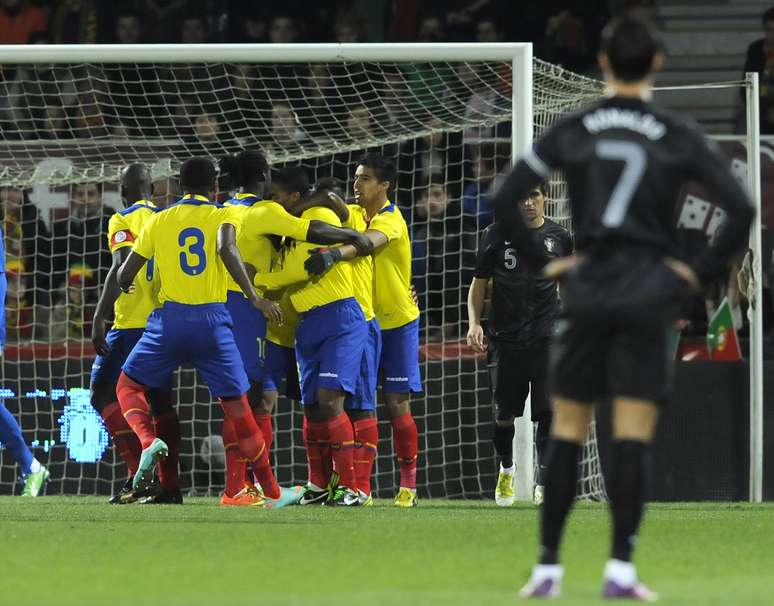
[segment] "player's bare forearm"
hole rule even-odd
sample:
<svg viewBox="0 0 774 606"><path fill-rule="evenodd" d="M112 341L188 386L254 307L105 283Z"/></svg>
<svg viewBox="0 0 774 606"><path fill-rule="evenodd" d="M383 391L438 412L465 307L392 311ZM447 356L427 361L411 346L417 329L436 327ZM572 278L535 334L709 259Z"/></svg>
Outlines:
<svg viewBox="0 0 774 606"><path fill-rule="evenodd" d="M322 221L312 220L307 234L306 241L311 243L324 245L346 243L352 245L354 249L362 255L372 254L373 249L372 240L362 233L351 229L336 227Z"/></svg>
<svg viewBox="0 0 774 606"><path fill-rule="evenodd" d="M239 251L236 245L236 230L231 224L224 224L219 227L217 235L217 251L225 266L230 275L239 286L243 293L252 301L256 300L259 298L249 277Z"/></svg>
<svg viewBox="0 0 774 606"><path fill-rule="evenodd" d="M147 258L133 250L131 252L118 270L117 280L120 290L124 292L129 292L132 286L134 279L144 265L148 262Z"/></svg>
<svg viewBox="0 0 774 606"><path fill-rule="evenodd" d="M467 301L468 319L470 325L480 325L483 311L487 285L487 280L482 278L473 278L469 289Z"/></svg>
<svg viewBox="0 0 774 606"><path fill-rule="evenodd" d="M339 248L342 260L351 260L358 256L365 256L374 252L388 243L387 235L377 230L369 230L364 231L364 235L368 238L371 243L372 247L371 253L361 253L359 249L352 245L343 245Z"/></svg>

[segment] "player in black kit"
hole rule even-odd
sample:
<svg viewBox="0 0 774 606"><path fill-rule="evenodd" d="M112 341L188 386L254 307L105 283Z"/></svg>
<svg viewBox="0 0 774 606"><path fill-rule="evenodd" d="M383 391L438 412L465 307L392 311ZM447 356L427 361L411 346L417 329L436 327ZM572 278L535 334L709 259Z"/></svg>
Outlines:
<svg viewBox="0 0 774 606"><path fill-rule="evenodd" d="M544 270L548 277L561 278L562 309L559 329L551 356L550 378L554 410L541 521L539 562L521 593L522 597L552 597L559 594L563 571L559 561L560 537L575 497L579 452L593 412L593 403L603 397L613 398L613 426L609 491L613 523L613 548L604 572L604 597L652 601L657 597L638 580L631 555L645 505L648 453L661 404L665 401L669 379L668 332L676 317L680 297L690 288L724 273L731 257L745 244L754 211L747 197L730 172L730 163L718 154L692 124L649 103L654 74L664 62L653 27L644 18L632 13L611 22L603 32L600 64L608 84L609 97L556 123L515 167L492 201L505 233L525 260L538 267L548 262L544 247L528 228L513 201L521 199L553 169L564 169L574 222L576 255L549 263ZM676 260L675 214L678 190L687 179L695 179L712 191L727 217L714 245L689 265Z"/></svg>
<svg viewBox="0 0 774 606"><path fill-rule="evenodd" d="M559 309L556 283L521 261L511 242L506 239L499 224L495 222L483 232L479 245L474 276L468 295L469 330L467 336L468 344L479 352L486 351L495 416L494 447L501 464L494 499L499 506L510 506L514 503L515 466L513 458L514 419L523 415L526 397L530 394L531 420L537 424L535 441L538 457L538 473L535 480L534 500L537 505L543 501L544 454L549 435L551 416L547 377L549 344ZM564 257L572 253L572 238L567 230L544 216L546 188L542 182L532 189L525 200L520 202L520 209L535 237L541 241L549 258ZM492 279L491 311L488 320L485 340L481 320L487 286Z"/></svg>

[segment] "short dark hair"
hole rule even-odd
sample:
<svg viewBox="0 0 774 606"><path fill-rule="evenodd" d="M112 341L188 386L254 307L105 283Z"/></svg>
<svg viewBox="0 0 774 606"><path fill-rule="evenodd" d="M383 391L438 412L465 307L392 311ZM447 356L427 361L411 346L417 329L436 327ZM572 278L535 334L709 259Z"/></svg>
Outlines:
<svg viewBox="0 0 774 606"><path fill-rule="evenodd" d="M765 26L767 22L774 21L774 7L768 9L763 13L762 18L762 24Z"/></svg>
<svg viewBox="0 0 774 606"><path fill-rule="evenodd" d="M548 195L548 184L545 180L539 184L538 185L537 187L540 191L544 197Z"/></svg>
<svg viewBox="0 0 774 606"><path fill-rule="evenodd" d="M263 179L264 175L268 169L268 163L263 153L258 150L244 150L238 153L226 155L219 160L219 183L222 189L235 189Z"/></svg>
<svg viewBox="0 0 774 606"><path fill-rule="evenodd" d="M388 159L382 155L374 152L364 154L358 161L358 164L373 170L377 178L380 182L385 181L390 181L390 189L395 185L396 173L395 165Z"/></svg>
<svg viewBox="0 0 774 606"><path fill-rule="evenodd" d="M182 164L180 171L180 184L184 193L200 193L209 192L215 189L217 184L217 176L214 164L210 158L206 157L195 157L187 160Z"/></svg>
<svg viewBox="0 0 774 606"><path fill-rule="evenodd" d="M611 20L604 29L602 34L601 51L608 58L613 73L616 78L627 82L635 82L643 79L651 72L654 56L661 51L661 46L656 30L652 23L645 15L638 11L633 11Z"/></svg>
<svg viewBox="0 0 774 606"><path fill-rule="evenodd" d="M306 172L301 166L286 166L277 171L272 177L272 183L280 184L288 193L298 192L302 195L306 194L310 188L310 183Z"/></svg>
<svg viewBox="0 0 774 606"><path fill-rule="evenodd" d="M336 192L345 192L343 181L335 177L323 177L318 179L315 185L315 190L328 190Z"/></svg>

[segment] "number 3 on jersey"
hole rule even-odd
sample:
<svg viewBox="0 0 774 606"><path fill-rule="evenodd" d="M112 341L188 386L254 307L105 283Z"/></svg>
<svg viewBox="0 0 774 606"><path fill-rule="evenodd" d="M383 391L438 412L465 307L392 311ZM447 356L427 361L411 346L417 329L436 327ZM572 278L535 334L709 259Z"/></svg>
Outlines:
<svg viewBox="0 0 774 606"><path fill-rule="evenodd" d="M647 156L645 150L637 143L625 141L602 140L597 142L595 151L598 158L608 160L623 162L624 166L609 200L602 217L602 224L608 228L619 228L623 222L634 194L644 174L647 164Z"/></svg>
<svg viewBox="0 0 774 606"><path fill-rule="evenodd" d="M178 241L179 246L183 248L179 256L181 269L186 274L194 276L201 274L204 270L207 262L206 253L204 249L205 239L203 232L197 228L190 227L182 230L179 234Z"/></svg>

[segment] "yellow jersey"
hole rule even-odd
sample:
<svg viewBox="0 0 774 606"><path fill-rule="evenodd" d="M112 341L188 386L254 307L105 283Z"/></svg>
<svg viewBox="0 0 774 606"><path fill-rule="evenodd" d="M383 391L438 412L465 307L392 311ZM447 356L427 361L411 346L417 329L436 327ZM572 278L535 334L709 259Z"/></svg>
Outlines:
<svg viewBox="0 0 774 606"><path fill-rule="evenodd" d="M355 296L363 311L366 321L369 321L375 317L373 302L374 275L373 268L373 257L369 255L356 257L351 261L353 273L353 284ZM358 231L363 232L368 228L365 216L365 209L354 203L348 206L350 212L348 219L343 226Z"/></svg>
<svg viewBox="0 0 774 606"><path fill-rule="evenodd" d="M388 242L374 253L374 309L381 328L387 330L406 325L419 317L419 309L410 295L412 255L407 226L398 207L388 200L376 215L370 219L368 228L383 233L387 238Z"/></svg>
<svg viewBox="0 0 774 606"><path fill-rule="evenodd" d="M322 276L311 278L304 266L310 251L319 246L305 242L293 241L283 256L282 270L275 272L257 273L254 279L254 285L264 291L269 291L292 287L289 296L294 309L300 313L343 299L354 297L352 274L352 267L350 263L338 263ZM322 221L340 228L342 223L332 210L321 207L313 207L303 213L302 218Z"/></svg>
<svg viewBox="0 0 774 606"><path fill-rule="evenodd" d="M135 287L132 293L121 293L114 305L114 329L124 329L145 328L149 313L158 306L157 294L159 285L158 272L154 272L154 260L152 257L140 271L134 283ZM122 248L133 247L148 220L159 209L149 200L140 200L134 204L112 215L108 227L108 243L110 252L114 253Z"/></svg>
<svg viewBox="0 0 774 606"><path fill-rule="evenodd" d="M291 348L295 348L295 337L296 331L299 321L299 316L292 304L290 296L291 288L284 289L281 296L277 301L283 314L283 323L279 325L273 322L267 324L267 332L266 339L282 347Z"/></svg>
<svg viewBox="0 0 774 606"><path fill-rule="evenodd" d="M269 237L270 235L284 236L299 240L305 240L309 229L310 220L290 215L280 204L269 200L260 200L252 194L242 193L225 203L241 220L243 228L237 241L237 246L244 262L252 264L260 274L270 271L272 260L276 259L278 253ZM242 291L229 274L228 279L228 290L239 292Z"/></svg>
<svg viewBox="0 0 774 606"><path fill-rule="evenodd" d="M154 264L160 280L159 301L162 304L168 301L192 305L225 302L227 289L227 271L217 252L217 232L221 224L228 223L234 226L238 235L242 229L240 219L232 209L224 207L201 196L188 195L176 203L150 217L136 242L133 250L144 257L154 259Z"/></svg>

